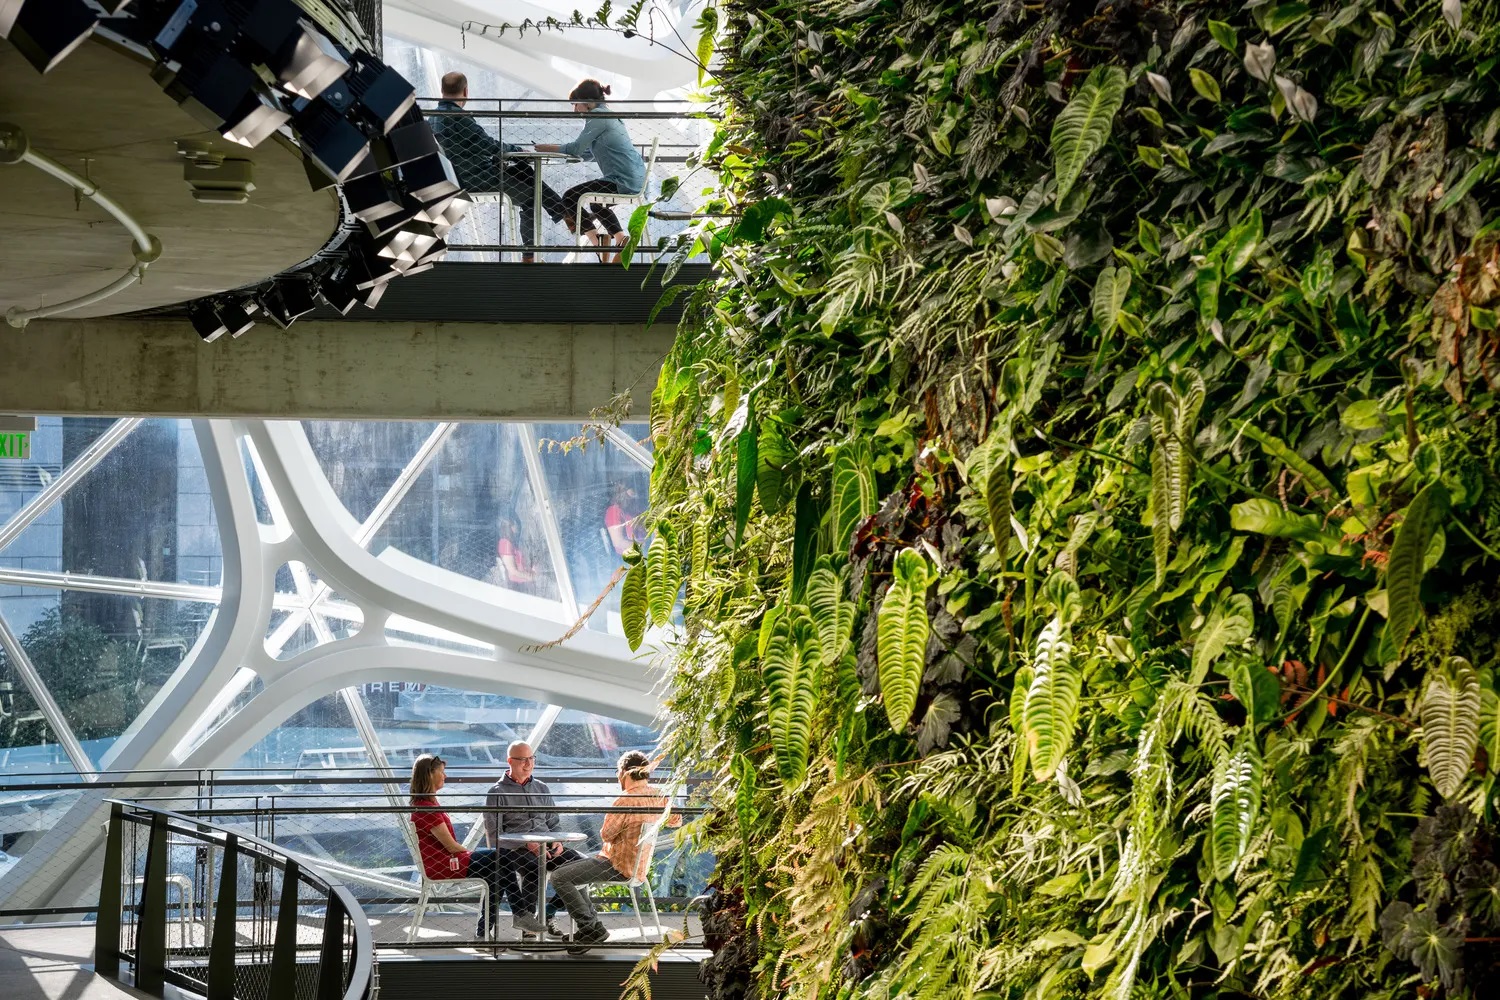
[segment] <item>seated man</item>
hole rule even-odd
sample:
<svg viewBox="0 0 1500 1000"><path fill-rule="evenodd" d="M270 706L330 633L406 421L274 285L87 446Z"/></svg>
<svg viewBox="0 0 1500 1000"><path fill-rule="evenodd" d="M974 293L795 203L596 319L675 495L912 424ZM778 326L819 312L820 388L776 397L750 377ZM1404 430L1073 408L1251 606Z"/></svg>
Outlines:
<svg viewBox="0 0 1500 1000"><path fill-rule="evenodd" d="M608 941L609 935L592 902L587 885L594 882L629 882L647 877L652 858L652 849L640 843L646 827L657 821L661 813L610 813L601 828L603 848L597 856L584 857L556 869L553 880L558 897L572 916L577 927L569 952L575 954L586 952L589 945ZM648 807L654 810L666 810L669 802L660 789L649 783L653 762L642 751L628 751L620 757L617 769L618 780L624 793L613 802L614 807ZM681 816L673 814L667 817L667 825L679 826Z"/></svg>
<svg viewBox="0 0 1500 1000"><path fill-rule="evenodd" d="M520 213L522 233L513 235L514 242L528 244L533 238L535 214L535 168L529 163L517 160L501 160L501 153L519 152L523 147L509 143L502 143L491 137L474 118L462 115L436 115L431 120L431 127L440 145L452 164L461 184L471 192L502 192L516 204ZM442 94L437 110L450 112L461 111L468 98L467 78L463 73L450 72L441 79ZM565 215L561 195L544 183L542 191L542 208L555 221L561 221ZM534 254L523 252L522 261L534 262Z"/></svg>
<svg viewBox="0 0 1500 1000"><path fill-rule="evenodd" d="M548 869L580 859L581 855L559 843L507 846L497 842L504 834L545 833L559 829L560 817L556 812L536 813L511 810L521 807L555 808L555 803L546 784L533 776L535 753L525 741L515 741L508 747L508 772L488 790L484 819L487 843L495 846L503 893L509 897L515 926L523 931L538 932L544 928L536 914L538 875L538 855L542 845L546 847ZM546 931L559 937L562 933L549 922ZM500 806L512 807L505 812L497 811Z"/></svg>

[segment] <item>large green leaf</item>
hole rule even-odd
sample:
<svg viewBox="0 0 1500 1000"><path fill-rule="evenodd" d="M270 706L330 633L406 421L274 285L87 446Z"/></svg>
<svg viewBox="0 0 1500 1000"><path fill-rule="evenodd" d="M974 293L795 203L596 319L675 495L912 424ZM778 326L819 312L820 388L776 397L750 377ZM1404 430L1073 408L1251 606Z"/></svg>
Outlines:
<svg viewBox="0 0 1500 1000"><path fill-rule="evenodd" d="M1121 106L1127 84L1126 72L1118 66L1107 65L1094 68L1057 118L1051 134L1051 146L1057 183L1057 197L1060 202L1071 191L1089 160L1107 141L1114 118Z"/></svg>
<svg viewBox="0 0 1500 1000"><path fill-rule="evenodd" d="M646 560L641 560L629 569L622 584L620 605L622 624L629 648L632 652L638 649L642 641L648 621L649 614Z"/></svg>
<svg viewBox="0 0 1500 1000"><path fill-rule="evenodd" d="M1421 717L1424 752L1429 773L1438 792L1446 798L1458 791L1470 770L1480 738L1482 697L1478 675L1467 661L1459 657L1450 657L1447 663L1430 671L1427 686L1421 701Z"/></svg>
<svg viewBox="0 0 1500 1000"><path fill-rule="evenodd" d="M736 476L735 527L734 537L736 548L740 545L755 495L758 458L758 430L752 416L740 432L737 439Z"/></svg>
<svg viewBox="0 0 1500 1000"><path fill-rule="evenodd" d="M1257 428L1254 424L1247 421L1239 424L1240 433L1256 442L1269 457L1280 462L1302 477L1314 491L1330 498L1338 495L1331 481L1318 469L1299 455L1278 438Z"/></svg>
<svg viewBox="0 0 1500 1000"><path fill-rule="evenodd" d="M1170 514L1172 506L1172 493L1169 469L1170 460L1163 448L1155 447L1151 456L1151 487L1150 502L1152 521L1153 557L1156 587L1162 587L1171 554L1171 537Z"/></svg>
<svg viewBox="0 0 1500 1000"><path fill-rule="evenodd" d="M806 599L813 622L818 629L824 664L831 664L843 657L849 650L856 609L855 605L843 597L844 584L839 575L823 560L810 576L806 588Z"/></svg>
<svg viewBox="0 0 1500 1000"><path fill-rule="evenodd" d="M778 620L766 644L762 662L768 696L767 719L779 773L786 784L797 785L805 775L813 722L817 701L817 672L820 655L814 627L805 617L795 613L788 613Z"/></svg>
<svg viewBox="0 0 1500 1000"><path fill-rule="evenodd" d="M1132 275L1128 268L1106 266L1101 271L1095 283L1092 295L1092 314L1102 336L1110 334L1116 326L1130 287Z"/></svg>
<svg viewBox="0 0 1500 1000"><path fill-rule="evenodd" d="M806 583L818 554L818 545L822 514L822 507L811 483L804 482L798 491L795 503L792 572L792 600L799 602L803 600Z"/></svg>
<svg viewBox="0 0 1500 1000"><path fill-rule="evenodd" d="M847 554L853 532L864 519L875 512L877 504L874 472L868 444L862 441L848 444L834 451L832 467L832 509L830 517L833 531L834 552Z"/></svg>
<svg viewBox="0 0 1500 1000"><path fill-rule="evenodd" d="M1260 808L1263 768L1261 756L1251 735L1247 729L1233 753L1224 754L1215 765L1211 791L1212 823L1212 848L1215 876L1220 879L1228 879L1234 873L1245 853L1256 830L1256 819Z"/></svg>
<svg viewBox="0 0 1500 1000"><path fill-rule="evenodd" d="M1211 664L1229 648L1246 642L1253 635L1254 619L1253 604L1247 595L1235 593L1218 604L1193 639L1192 661L1189 682L1192 686L1200 684L1205 680Z"/></svg>
<svg viewBox="0 0 1500 1000"><path fill-rule="evenodd" d="M1081 667L1074 662L1070 631L1060 616L1052 618L1038 636L1032 660L1033 676L1025 698L1023 722L1034 776L1039 781L1049 781L1063 761L1071 744L1077 719L1082 679Z"/></svg>
<svg viewBox="0 0 1500 1000"><path fill-rule="evenodd" d="M1399 654L1422 612L1420 590L1426 555L1435 533L1447 516L1449 503L1447 490L1440 482L1425 487L1414 497L1398 530L1386 566L1386 581L1389 614L1387 624L1388 648Z"/></svg>
<svg viewBox="0 0 1500 1000"><path fill-rule="evenodd" d="M916 550L906 549L897 554L893 570L894 577L880 608L877 624L877 654L878 672L886 714L892 728L902 733L911 719L925 665L925 653L930 627L926 606L926 592L929 582L928 562Z"/></svg>
<svg viewBox="0 0 1500 1000"><path fill-rule="evenodd" d="M663 521L657 525L656 536L646 554L646 581L647 603L652 623L659 625L666 625L670 620L681 584L681 557L676 542L676 536L670 524Z"/></svg>
<svg viewBox="0 0 1500 1000"><path fill-rule="evenodd" d="M778 513L783 505L785 480L788 469L795 454L776 420L767 420L761 428L757 448L756 480L761 504L768 514Z"/></svg>

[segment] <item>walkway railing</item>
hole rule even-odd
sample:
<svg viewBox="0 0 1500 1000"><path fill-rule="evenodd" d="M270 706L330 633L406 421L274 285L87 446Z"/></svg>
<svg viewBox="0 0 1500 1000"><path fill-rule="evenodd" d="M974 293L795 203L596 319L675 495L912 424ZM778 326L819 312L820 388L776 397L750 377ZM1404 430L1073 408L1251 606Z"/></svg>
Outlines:
<svg viewBox="0 0 1500 1000"><path fill-rule="evenodd" d="M365 1000L377 994L375 958L370 927L355 896L337 878L257 837L140 803L112 801L96 926L96 972L160 997L168 984L216 1000L279 1000L312 995L317 1000ZM198 878L183 873L187 866Z"/></svg>

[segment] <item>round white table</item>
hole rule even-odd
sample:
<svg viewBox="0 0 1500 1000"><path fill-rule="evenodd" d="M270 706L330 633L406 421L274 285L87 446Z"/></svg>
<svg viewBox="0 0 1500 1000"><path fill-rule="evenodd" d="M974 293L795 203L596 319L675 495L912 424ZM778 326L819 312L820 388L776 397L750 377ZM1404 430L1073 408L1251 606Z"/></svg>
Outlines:
<svg viewBox="0 0 1500 1000"><path fill-rule="evenodd" d="M548 871L546 863L546 846L555 843L572 844L587 841L586 833L574 831L550 831L546 833L500 833L495 837L496 847L521 847L534 844L539 846L537 853L539 890L537 894L536 915L543 928L539 935L541 941L546 941L546 894L548 883Z"/></svg>
<svg viewBox="0 0 1500 1000"><path fill-rule="evenodd" d="M532 245L538 247L542 245L542 229L544 216L542 167L548 160L557 160L567 162L581 162L579 158L565 153L533 150L505 151L501 155L503 161L526 161L532 163L534 178L534 209Z"/></svg>

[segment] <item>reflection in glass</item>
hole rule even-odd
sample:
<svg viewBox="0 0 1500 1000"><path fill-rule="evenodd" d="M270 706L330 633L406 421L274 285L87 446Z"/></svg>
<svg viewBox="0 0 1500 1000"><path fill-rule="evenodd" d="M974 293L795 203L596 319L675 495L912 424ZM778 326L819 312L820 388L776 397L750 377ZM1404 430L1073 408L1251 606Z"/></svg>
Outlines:
<svg viewBox="0 0 1500 1000"><path fill-rule="evenodd" d="M62 711L62 716L95 764L178 668L204 629L214 606L210 604L63 590L59 603L43 612L20 634L20 644ZM35 717L36 706L15 675L7 657L0 657L6 676L12 683L13 712L17 719ZM31 741L34 735L21 726L13 739Z"/></svg>

